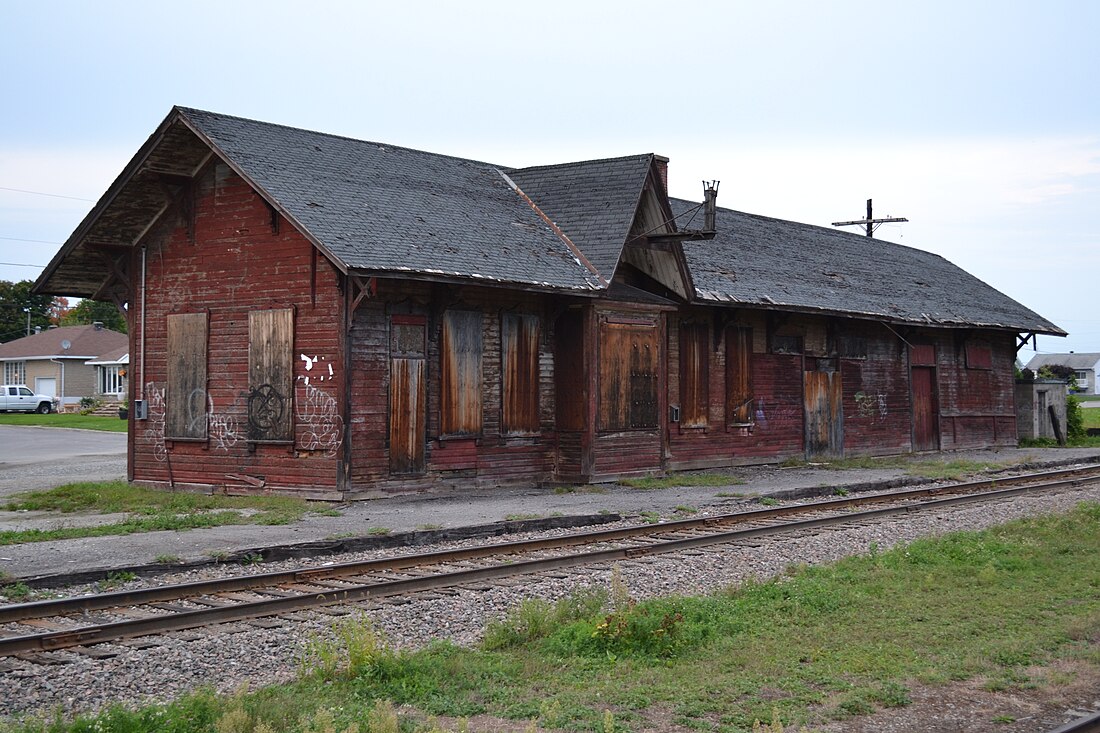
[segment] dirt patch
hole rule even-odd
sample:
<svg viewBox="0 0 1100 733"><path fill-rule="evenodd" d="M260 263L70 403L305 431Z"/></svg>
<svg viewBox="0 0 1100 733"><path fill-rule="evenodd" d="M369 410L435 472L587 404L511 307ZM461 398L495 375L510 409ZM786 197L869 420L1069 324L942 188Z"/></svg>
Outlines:
<svg viewBox="0 0 1100 733"><path fill-rule="evenodd" d="M1100 711L1100 667L1077 661L1059 661L1048 666L1027 669L1028 682L1009 690L993 691L986 689L987 680L979 679L943 685L910 685L912 704L903 707L881 710L873 714L812 727L816 733L899 733L919 731L923 733L1016 733L1052 730L1079 717Z"/></svg>

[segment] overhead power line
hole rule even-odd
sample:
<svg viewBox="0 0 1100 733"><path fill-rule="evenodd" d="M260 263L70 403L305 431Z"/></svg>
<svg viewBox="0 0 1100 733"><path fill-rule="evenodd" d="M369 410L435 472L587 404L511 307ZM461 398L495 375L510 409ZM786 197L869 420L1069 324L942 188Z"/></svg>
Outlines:
<svg viewBox="0 0 1100 733"><path fill-rule="evenodd" d="M0 236L0 240L15 241L37 243L49 244L53 245L57 245L64 244L61 242L32 239L17 238L13 237L8 237Z"/></svg>
<svg viewBox="0 0 1100 733"><path fill-rule="evenodd" d="M95 200L78 197L43 192L0 186L0 190L8 191L26 194L65 199L87 202L93 202Z"/></svg>
<svg viewBox="0 0 1100 733"><path fill-rule="evenodd" d="M23 263L0 262L0 266L28 267L41 269L45 267L44 265L29 264Z"/></svg>

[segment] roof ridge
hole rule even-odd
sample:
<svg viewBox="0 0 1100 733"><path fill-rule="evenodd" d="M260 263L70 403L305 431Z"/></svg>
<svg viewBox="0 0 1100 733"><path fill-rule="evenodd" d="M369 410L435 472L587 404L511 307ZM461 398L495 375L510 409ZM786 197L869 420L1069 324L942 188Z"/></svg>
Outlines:
<svg viewBox="0 0 1100 733"><path fill-rule="evenodd" d="M312 129L271 122L195 108L176 105L173 109L181 114L196 113L213 117L286 130L296 132L306 133L320 137L333 139L362 144L372 145L378 148L396 150L480 165L493 168L508 170L510 166L504 166L490 162L441 153L395 144L324 132Z"/></svg>
<svg viewBox="0 0 1100 733"><path fill-rule="evenodd" d="M609 162L614 162L630 160L638 160L651 157L655 155L654 153L641 153L622 156L618 156L592 159L555 164L546 164L509 169L514 172L530 172L544 170L568 168L568 167L586 165Z"/></svg>

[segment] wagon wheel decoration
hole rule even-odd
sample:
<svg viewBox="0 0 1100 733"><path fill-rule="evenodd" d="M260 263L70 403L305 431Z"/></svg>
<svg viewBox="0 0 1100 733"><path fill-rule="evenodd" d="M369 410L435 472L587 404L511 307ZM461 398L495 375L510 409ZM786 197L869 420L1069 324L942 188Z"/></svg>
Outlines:
<svg viewBox="0 0 1100 733"><path fill-rule="evenodd" d="M282 423L285 412L285 398L271 384L265 384L250 391L248 399L248 425L250 437L254 439L271 438L273 433L277 434Z"/></svg>

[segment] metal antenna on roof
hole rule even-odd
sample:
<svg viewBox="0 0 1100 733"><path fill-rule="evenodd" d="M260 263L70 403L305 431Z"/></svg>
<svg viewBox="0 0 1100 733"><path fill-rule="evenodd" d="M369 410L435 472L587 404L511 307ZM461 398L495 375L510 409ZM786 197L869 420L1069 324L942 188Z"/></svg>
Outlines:
<svg viewBox="0 0 1100 733"><path fill-rule="evenodd" d="M716 228L716 201L717 193L720 181L715 180L709 182L703 180L704 192L704 224L703 231L708 232L715 232Z"/></svg>
<svg viewBox="0 0 1100 733"><path fill-rule="evenodd" d="M908 222L908 218L897 217L893 217L874 219L872 212L872 199L867 199L867 214L865 219L837 222L831 224L835 226L866 225L866 237L872 237L875 230L883 223Z"/></svg>

